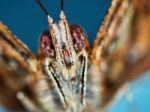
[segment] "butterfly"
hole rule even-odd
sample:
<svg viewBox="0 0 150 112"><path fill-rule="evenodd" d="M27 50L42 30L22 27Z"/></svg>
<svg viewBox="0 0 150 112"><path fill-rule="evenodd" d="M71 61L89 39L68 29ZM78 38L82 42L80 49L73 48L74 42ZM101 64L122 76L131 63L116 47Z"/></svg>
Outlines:
<svg viewBox="0 0 150 112"><path fill-rule="evenodd" d="M64 0L61 1L61 6L60 19L58 23L54 22L53 18L49 14L43 5L40 0L36 0L39 5L47 17L48 23L48 29L41 34L39 42L39 49L37 54L33 54L24 43L19 40L1 21L0 24L0 96L0 102L2 105L10 110L14 111L45 112L49 112L53 111L60 112L93 112L102 111L110 105L120 92L125 85L141 76L141 74L149 70L150 60L150 43L149 39L150 33L150 0L112 0L111 5L97 34L96 38L92 47L89 44L87 36L79 25L69 23L63 9L64 4ZM128 85L124 88L128 90Z"/></svg>

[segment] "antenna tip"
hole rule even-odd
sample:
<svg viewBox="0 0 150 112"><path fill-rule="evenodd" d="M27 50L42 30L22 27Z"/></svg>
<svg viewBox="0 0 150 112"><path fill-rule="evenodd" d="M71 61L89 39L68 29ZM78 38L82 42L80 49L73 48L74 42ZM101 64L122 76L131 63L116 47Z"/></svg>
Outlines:
<svg viewBox="0 0 150 112"><path fill-rule="evenodd" d="M63 10L61 10L60 14L60 18L63 19L67 18L66 17Z"/></svg>
<svg viewBox="0 0 150 112"><path fill-rule="evenodd" d="M48 24L52 24L53 23L53 19L49 16L51 15L46 16L48 17Z"/></svg>

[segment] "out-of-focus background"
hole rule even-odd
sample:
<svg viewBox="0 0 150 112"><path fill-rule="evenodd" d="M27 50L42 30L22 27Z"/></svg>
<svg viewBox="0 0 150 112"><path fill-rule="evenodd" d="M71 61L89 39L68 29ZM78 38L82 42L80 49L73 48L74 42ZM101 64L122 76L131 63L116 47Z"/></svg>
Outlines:
<svg viewBox="0 0 150 112"><path fill-rule="evenodd" d="M0 20L4 23L26 44L27 44L30 49L35 53L37 52L38 44L38 38L41 32L47 29L48 28L47 23L47 19L43 12L41 10L36 3L35 0L0 0ZM74 24L75 23L83 27L85 30L87 34L91 44L92 44L95 38L96 34L110 4L110 0L65 0L65 12L67 16L69 21ZM117 100L108 110L108 112L150 112L150 73L146 72L144 76L133 82L129 85L130 88L130 92L127 96L127 92L126 92L120 96ZM60 0L41 0L54 20L54 21L58 21L59 19L60 5ZM133 100L133 104L131 104L127 101L131 99ZM1 112L5 112L5 108L4 110L1 106L0 111Z"/></svg>

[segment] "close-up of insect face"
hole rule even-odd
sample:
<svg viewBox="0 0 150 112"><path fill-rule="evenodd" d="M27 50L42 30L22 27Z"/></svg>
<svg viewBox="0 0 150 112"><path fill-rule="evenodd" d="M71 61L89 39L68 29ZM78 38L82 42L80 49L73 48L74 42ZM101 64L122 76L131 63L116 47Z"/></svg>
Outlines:
<svg viewBox="0 0 150 112"><path fill-rule="evenodd" d="M33 53L23 41L22 43L21 38L14 35L4 22L8 19L3 19L3 11L0 10L0 112L78 112L142 112L149 111L150 109L147 105L150 100L149 88L150 80L150 37L150 0L112 0L103 20L103 22L98 23L94 26L89 26L91 31L83 29L82 25L72 22L70 18L64 9L65 6L71 10L73 6L67 5L68 0L62 0L56 1L60 6L54 9L54 17L50 14L44 0L34 0L34 2L45 18L47 27L41 34L39 31L38 47L37 52ZM82 2L86 5L93 3L97 4L100 2L94 1L82 1L78 5L82 8ZM26 28L24 32L28 32L30 27L37 27L39 23L35 21L36 22ZM92 34L92 30L96 30L96 37ZM98 14L103 13L100 11L95 15L99 18ZM1 6L5 7L5 2L3 1ZM80 12L78 12L76 16L80 18ZM94 23L95 19L86 24ZM90 38L94 38L94 43L91 42ZM88 12L88 17L94 18L92 14L92 17ZM29 41L33 39L29 38L25 39ZM98 24L99 29L95 29ZM33 45L36 43L32 42L30 43ZM26 22L25 18L22 23ZM42 24L46 23L42 20ZM12 26L13 27L17 26L17 24ZM57 16L58 20L54 18ZM143 105L139 103L141 101Z"/></svg>
<svg viewBox="0 0 150 112"><path fill-rule="evenodd" d="M74 111L77 109L78 105L84 105L84 100L86 89L87 68L87 53L85 47L87 46L86 43L86 35L82 29L77 25L70 25L68 22L63 10L63 0L62 1L62 6L60 14L60 19L58 23L54 23L52 18L50 16L40 1L36 1L41 7L47 16L48 18L48 22L49 30L41 34L40 41L40 52L42 56L43 63L45 71L47 74L51 79L54 84L56 89L59 94L64 107L69 108Z"/></svg>

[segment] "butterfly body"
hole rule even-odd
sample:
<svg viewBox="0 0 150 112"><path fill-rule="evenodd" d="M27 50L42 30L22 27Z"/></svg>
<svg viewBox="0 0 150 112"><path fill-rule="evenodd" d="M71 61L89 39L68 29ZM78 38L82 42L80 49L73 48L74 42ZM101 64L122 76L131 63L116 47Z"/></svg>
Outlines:
<svg viewBox="0 0 150 112"><path fill-rule="evenodd" d="M19 111L40 112L49 112L53 111L62 112L92 112L103 111L103 108L109 106L120 91L124 84L136 79L142 73L149 70L150 60L149 48L150 48L149 35L150 26L149 28L150 17L149 2L148 0L143 1L137 0L113 0L104 21L97 34L93 47L90 47L87 36L86 35L81 27L75 24L70 25L62 9L61 11L59 23L55 23L48 13L44 10L48 19L48 30L42 33L39 40L39 47L38 54L34 55L28 48L27 46L11 33L9 29L0 21L0 95L0 101L2 105L11 110ZM41 7L40 1L37 0ZM11 99L9 101L5 99Z"/></svg>

